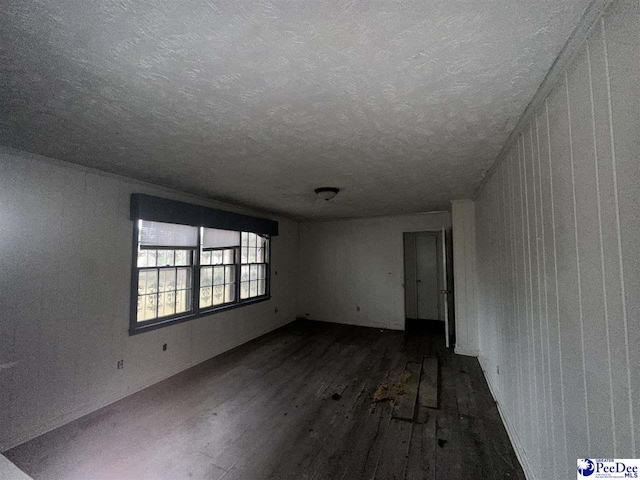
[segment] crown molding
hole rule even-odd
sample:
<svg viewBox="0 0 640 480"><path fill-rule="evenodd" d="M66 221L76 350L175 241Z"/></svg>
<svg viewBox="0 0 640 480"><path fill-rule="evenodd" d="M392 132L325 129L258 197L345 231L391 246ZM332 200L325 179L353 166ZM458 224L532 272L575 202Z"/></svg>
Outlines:
<svg viewBox="0 0 640 480"><path fill-rule="evenodd" d="M511 146L529 124L555 85L559 78L572 61L579 50L588 38L593 28L603 16L609 7L615 0L592 0L575 29L570 36L545 77L530 103L528 105L491 166L485 174L474 194L474 199L478 197L499 166L508 154Z"/></svg>

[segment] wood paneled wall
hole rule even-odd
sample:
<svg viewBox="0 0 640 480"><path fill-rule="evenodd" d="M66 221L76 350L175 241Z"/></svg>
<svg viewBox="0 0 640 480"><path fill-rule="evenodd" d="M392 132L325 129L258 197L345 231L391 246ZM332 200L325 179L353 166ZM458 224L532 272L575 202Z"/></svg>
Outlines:
<svg viewBox="0 0 640 480"><path fill-rule="evenodd" d="M594 26L589 37L478 196L476 206L479 307L480 359L530 477L544 480L575 478L577 457L637 458L640 453L640 152L640 1L618 0Z"/></svg>

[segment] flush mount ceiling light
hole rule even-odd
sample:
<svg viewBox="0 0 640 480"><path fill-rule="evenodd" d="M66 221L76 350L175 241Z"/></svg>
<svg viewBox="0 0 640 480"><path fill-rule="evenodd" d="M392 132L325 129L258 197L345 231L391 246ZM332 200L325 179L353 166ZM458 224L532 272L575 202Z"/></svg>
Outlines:
<svg viewBox="0 0 640 480"><path fill-rule="evenodd" d="M338 188L332 187L323 187L315 189L315 193L321 198L326 201L328 201L332 199L338 194L339 190Z"/></svg>

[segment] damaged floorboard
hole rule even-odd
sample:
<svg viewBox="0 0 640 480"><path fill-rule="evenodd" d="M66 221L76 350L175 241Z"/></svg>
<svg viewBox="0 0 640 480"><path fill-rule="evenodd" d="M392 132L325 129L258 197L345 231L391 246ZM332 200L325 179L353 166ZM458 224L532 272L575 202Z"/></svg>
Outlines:
<svg viewBox="0 0 640 480"><path fill-rule="evenodd" d="M401 389L396 397L395 404L392 415L394 419L413 421L415 413L415 408L417 403L418 387L420 380L421 364L417 362L408 362L403 373L400 376L399 388Z"/></svg>
<svg viewBox="0 0 640 480"><path fill-rule="evenodd" d="M438 407L438 372L439 370L437 357L424 357L422 363L422 371L420 380L418 401L420 406L437 409Z"/></svg>
<svg viewBox="0 0 640 480"><path fill-rule="evenodd" d="M34 479L207 479L211 480L256 479L374 479L459 480L471 478L525 480L476 358L456 356L444 347L444 337L425 333L410 333L299 320L7 452L6 456Z"/></svg>

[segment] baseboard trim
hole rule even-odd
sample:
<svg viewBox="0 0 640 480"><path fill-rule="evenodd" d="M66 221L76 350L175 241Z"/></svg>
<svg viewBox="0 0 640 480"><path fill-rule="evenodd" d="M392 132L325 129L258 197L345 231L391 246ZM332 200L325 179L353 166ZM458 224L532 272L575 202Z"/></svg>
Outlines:
<svg viewBox="0 0 640 480"><path fill-rule="evenodd" d="M404 331L405 327L404 322L401 326L397 325L383 324L379 324L375 322L358 323L347 320L342 320L338 321L327 319L315 317L309 317L305 315L298 315L295 320L304 320L345 325L380 329L389 330L400 331Z"/></svg>
<svg viewBox="0 0 640 480"><path fill-rule="evenodd" d="M85 403L41 424L30 425L6 439L0 438L0 454L20 445L90 414L109 406L121 400L194 367L199 364L205 362L230 351L295 321L295 319L290 319L273 326L269 326L265 331L245 340L234 346L230 347L207 358L196 361L150 378L140 383L128 386L109 397L97 401Z"/></svg>
<svg viewBox="0 0 640 480"><path fill-rule="evenodd" d="M463 348L455 347L454 349L454 353L460 355L466 356L477 357L479 356L479 352L476 350L471 350Z"/></svg>
<svg viewBox="0 0 640 480"><path fill-rule="evenodd" d="M514 429L502 407L501 403L498 399L497 390L487 374L485 366L481 356L478 357L478 358L481 369L486 380L493 398L496 403L500 416L513 446L517 457L524 471L527 480L538 480L534 473L530 463L527 457L524 449L515 429Z"/></svg>

